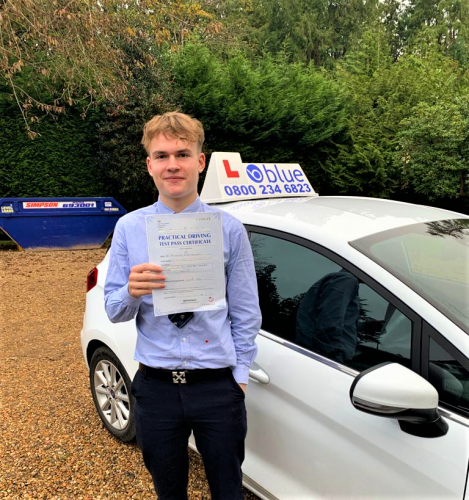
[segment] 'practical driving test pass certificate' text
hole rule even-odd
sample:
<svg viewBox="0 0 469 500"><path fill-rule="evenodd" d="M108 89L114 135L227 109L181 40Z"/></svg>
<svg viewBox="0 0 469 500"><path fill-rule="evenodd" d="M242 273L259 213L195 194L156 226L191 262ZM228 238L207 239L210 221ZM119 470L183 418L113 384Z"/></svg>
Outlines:
<svg viewBox="0 0 469 500"><path fill-rule="evenodd" d="M222 221L222 214L218 212L200 212L194 213L146 216L147 237L150 262L161 266L166 277L166 287L152 291L155 317L176 313L217 310L226 308Z"/></svg>

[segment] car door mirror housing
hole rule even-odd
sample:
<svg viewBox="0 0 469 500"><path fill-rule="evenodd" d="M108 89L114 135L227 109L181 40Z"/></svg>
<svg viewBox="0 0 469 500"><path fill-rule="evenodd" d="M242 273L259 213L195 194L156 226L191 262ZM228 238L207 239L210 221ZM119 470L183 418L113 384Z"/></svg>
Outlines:
<svg viewBox="0 0 469 500"><path fill-rule="evenodd" d="M432 385L416 373L397 363L384 363L364 371L357 376L352 384L350 391L350 398L353 406L359 410L377 416L397 419L402 430L407 433L421 437L440 437L446 434L448 430L448 425L440 415L438 411L438 393Z"/></svg>

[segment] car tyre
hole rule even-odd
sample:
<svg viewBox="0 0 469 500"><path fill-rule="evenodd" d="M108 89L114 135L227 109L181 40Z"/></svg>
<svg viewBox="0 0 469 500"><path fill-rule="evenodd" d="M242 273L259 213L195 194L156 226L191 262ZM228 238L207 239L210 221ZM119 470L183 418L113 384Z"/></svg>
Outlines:
<svg viewBox="0 0 469 500"><path fill-rule="evenodd" d="M90 386L94 403L100 417L108 431L114 436L123 442L133 441L135 437L135 427L133 410L135 401L131 393L131 381L123 366L115 354L108 347L100 347L93 354L90 364Z"/></svg>

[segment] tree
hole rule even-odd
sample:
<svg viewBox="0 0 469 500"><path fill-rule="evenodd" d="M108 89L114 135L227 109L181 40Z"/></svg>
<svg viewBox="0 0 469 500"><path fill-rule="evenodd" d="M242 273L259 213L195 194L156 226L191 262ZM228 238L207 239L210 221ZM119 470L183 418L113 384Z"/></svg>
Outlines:
<svg viewBox="0 0 469 500"><path fill-rule="evenodd" d="M402 121L402 127L397 136L399 147L395 155L395 162L401 170L403 179L406 184L412 187L415 192L423 194L431 200L438 198L447 197L467 196L466 189L466 184L469 179L469 97L459 97L453 102L438 102L434 105L423 102L414 107L412 115Z"/></svg>
<svg viewBox="0 0 469 500"><path fill-rule="evenodd" d="M0 5L0 84L9 88L21 112L30 138L35 136L33 125L41 114L63 114L67 107L80 106L84 116L89 108L103 103L117 109L127 105L129 92L128 82L132 79L132 71L137 67L158 68L161 50L150 50L161 47L164 52L170 53L182 47L186 41L198 36L205 37L218 30L218 23L196 3L190 0L170 0L166 2L155 0L4 0ZM145 44L149 50L145 53L141 49L137 62L129 58L129 47L135 47L134 53Z"/></svg>
<svg viewBox="0 0 469 500"><path fill-rule="evenodd" d="M298 61L306 63L313 61L316 66L332 66L334 61L344 57L353 41L361 31L377 14L377 0L257 0L254 4L253 12L250 17L251 21L257 28L257 37L259 46L273 54L284 52L290 56L292 61Z"/></svg>
<svg viewBox="0 0 469 500"><path fill-rule="evenodd" d="M399 23L395 26L400 41L400 45L403 50L421 50L424 44L431 45L436 44L442 49L443 53L454 58L463 66L467 64L469 55L469 3L465 0L409 0L401 9Z"/></svg>
<svg viewBox="0 0 469 500"><path fill-rule="evenodd" d="M335 141L339 141L344 127L343 105L336 97L337 92L336 85L328 81L323 74L311 65L307 68L300 64L290 64L280 57L274 58L268 56L250 61L243 53L236 54L226 61L200 46L190 46L175 60L175 83L180 90L182 109L200 119L207 132L206 151L238 151L245 161L300 163L316 189L321 190L324 179L321 164L327 157Z"/></svg>
<svg viewBox="0 0 469 500"><path fill-rule="evenodd" d="M106 8L113 0L72 2L64 0L4 0L0 6L0 83L8 86L21 112L30 137L36 136L31 126L37 119L37 112L52 114L65 113L65 107L80 104L84 113L102 99L117 101L125 88L120 77L125 73L119 51L112 46L111 32L114 25L109 19Z"/></svg>
<svg viewBox="0 0 469 500"><path fill-rule="evenodd" d="M367 32L345 61L338 69L336 75L346 106L347 124L347 140L338 146L338 152L330 157L324 167L330 176L332 187L342 193L381 197L399 196L404 180L400 178L402 170L397 166L394 156L398 143L397 135L404 125L403 120L412 116L414 107L423 101L432 105L439 100L448 102L462 94L467 86L458 63L442 54L436 46L434 50L427 49L420 54L408 53L402 55L397 62L393 62L387 42L387 36L382 25L377 25L374 29Z"/></svg>

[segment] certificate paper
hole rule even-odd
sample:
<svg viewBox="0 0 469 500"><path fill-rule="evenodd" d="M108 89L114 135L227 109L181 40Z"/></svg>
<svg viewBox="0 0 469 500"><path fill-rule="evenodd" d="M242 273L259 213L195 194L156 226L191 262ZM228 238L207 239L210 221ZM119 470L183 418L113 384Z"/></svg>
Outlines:
<svg viewBox="0 0 469 500"><path fill-rule="evenodd" d="M152 291L155 317L177 313L226 309L222 222L222 214L218 212L199 212L195 213L146 216L147 237L150 262L161 266L166 277L166 287Z"/></svg>

